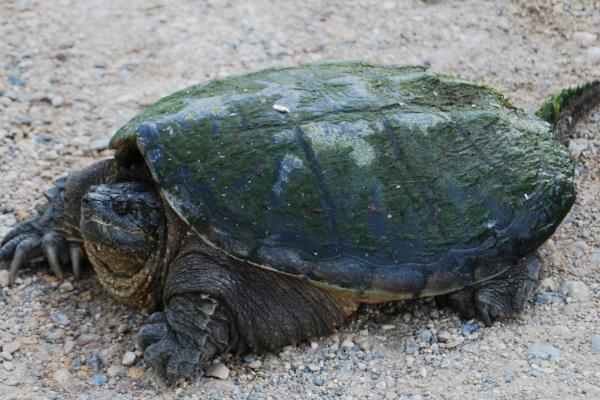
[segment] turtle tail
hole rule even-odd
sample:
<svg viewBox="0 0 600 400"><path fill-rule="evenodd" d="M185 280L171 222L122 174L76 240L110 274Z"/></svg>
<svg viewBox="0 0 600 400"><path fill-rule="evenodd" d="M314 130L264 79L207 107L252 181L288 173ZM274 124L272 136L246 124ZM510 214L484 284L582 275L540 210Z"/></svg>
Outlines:
<svg viewBox="0 0 600 400"><path fill-rule="evenodd" d="M551 124L553 131L558 139L563 143L567 143L571 136L572 130L578 121L600 103L600 79L577 86L565 89L551 96L536 113L538 117Z"/></svg>

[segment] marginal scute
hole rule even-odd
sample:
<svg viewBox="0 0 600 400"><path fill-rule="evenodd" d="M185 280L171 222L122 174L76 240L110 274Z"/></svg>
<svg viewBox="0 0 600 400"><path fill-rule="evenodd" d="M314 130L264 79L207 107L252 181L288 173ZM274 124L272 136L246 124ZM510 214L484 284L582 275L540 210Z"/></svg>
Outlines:
<svg viewBox="0 0 600 400"><path fill-rule="evenodd" d="M256 266L310 279L317 284L356 293L364 300L420 297L449 292L496 276L521 257L529 253L551 235L574 201L572 161L545 123L511 107L502 95L486 86L429 72L421 67L377 66L358 62L314 64L291 68L273 68L250 74L210 81L168 96L135 117L116 133L110 144L114 147L134 146L142 154L167 203L204 239L232 256ZM273 104L284 106L289 112L277 112Z"/></svg>

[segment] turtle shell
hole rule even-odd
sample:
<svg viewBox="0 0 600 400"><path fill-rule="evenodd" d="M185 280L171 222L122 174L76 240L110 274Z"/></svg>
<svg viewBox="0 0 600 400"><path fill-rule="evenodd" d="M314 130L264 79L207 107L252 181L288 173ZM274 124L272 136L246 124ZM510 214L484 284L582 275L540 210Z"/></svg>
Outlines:
<svg viewBox="0 0 600 400"><path fill-rule="evenodd" d="M502 95L487 86L429 72L420 66L383 66L351 62L314 64L288 68L272 68L245 75L214 80L188 88L161 99L118 130L109 144L115 149L136 149L142 154L166 201L206 242L250 264L309 279L315 283L357 294L364 301L411 298L446 293L495 277L536 248L551 235L574 202L573 165L565 148L553 137L548 124L510 106Z"/></svg>

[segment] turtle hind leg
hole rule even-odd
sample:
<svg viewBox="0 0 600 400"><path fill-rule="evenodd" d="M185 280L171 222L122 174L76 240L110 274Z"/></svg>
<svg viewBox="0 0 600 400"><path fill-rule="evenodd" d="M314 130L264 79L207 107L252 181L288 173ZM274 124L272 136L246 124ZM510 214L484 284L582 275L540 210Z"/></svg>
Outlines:
<svg viewBox="0 0 600 400"><path fill-rule="evenodd" d="M468 288L436 298L439 304L448 306L456 310L463 316L469 318L479 317L488 327L495 320L505 318L514 318L522 312L529 297L538 284L543 263L535 256L531 255L521 259L517 264L502 274L490 280Z"/></svg>

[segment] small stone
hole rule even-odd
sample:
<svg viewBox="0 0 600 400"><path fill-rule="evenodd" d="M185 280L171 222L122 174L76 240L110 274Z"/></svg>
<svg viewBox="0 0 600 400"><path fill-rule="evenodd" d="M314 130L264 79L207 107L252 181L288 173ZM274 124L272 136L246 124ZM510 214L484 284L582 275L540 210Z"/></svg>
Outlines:
<svg viewBox="0 0 600 400"><path fill-rule="evenodd" d="M9 75L8 78L9 83L16 86L25 86L25 82L20 76L14 75Z"/></svg>
<svg viewBox="0 0 600 400"><path fill-rule="evenodd" d="M283 105L277 104L272 105L273 109L279 112L284 113L289 113L290 111L291 110L287 107Z"/></svg>
<svg viewBox="0 0 600 400"><path fill-rule="evenodd" d="M134 364L136 360L136 356L134 352L128 351L124 354L124 355L122 359L122 364L126 366L130 366Z"/></svg>
<svg viewBox="0 0 600 400"><path fill-rule="evenodd" d="M96 375L93 375L90 379L90 383L95 386L102 386L108 383L108 379L105 375L99 374Z"/></svg>
<svg viewBox="0 0 600 400"><path fill-rule="evenodd" d="M312 350L317 350L319 347L318 343L313 341L310 345Z"/></svg>
<svg viewBox="0 0 600 400"><path fill-rule="evenodd" d="M354 343L352 339L348 338L344 340L343 340L341 344L341 348L346 349L351 349L354 347Z"/></svg>
<svg viewBox="0 0 600 400"><path fill-rule="evenodd" d="M592 48L588 48L587 53L588 60L593 63L600 63L600 47L590 47Z"/></svg>
<svg viewBox="0 0 600 400"><path fill-rule="evenodd" d="M52 377L55 381L61 385L66 385L64 384L68 383L71 378L71 374L67 368L62 368L57 370L53 373Z"/></svg>
<svg viewBox="0 0 600 400"><path fill-rule="evenodd" d="M314 364L309 364L308 366L309 370L311 370L313 372L317 372L321 370L321 369L318 365Z"/></svg>
<svg viewBox="0 0 600 400"><path fill-rule="evenodd" d="M437 333L437 338L439 342L444 343L450 340L452 336L448 331L441 331Z"/></svg>
<svg viewBox="0 0 600 400"><path fill-rule="evenodd" d="M0 286L1 288L5 288L8 287L9 283L9 272L10 271L2 269L4 270L0 270Z"/></svg>
<svg viewBox="0 0 600 400"><path fill-rule="evenodd" d="M582 31L578 31L573 33L572 38L573 40L583 47L586 47L596 42L596 34L589 32Z"/></svg>
<svg viewBox="0 0 600 400"><path fill-rule="evenodd" d="M68 316L61 310L57 310L52 312L50 317L53 322L57 325L65 326L69 325L71 321L70 320Z"/></svg>
<svg viewBox="0 0 600 400"><path fill-rule="evenodd" d="M11 371L14 369L14 366L12 362L10 361L4 361L3 364L3 366L5 370L10 372Z"/></svg>
<svg viewBox="0 0 600 400"><path fill-rule="evenodd" d="M418 353L419 349L419 345L418 344L415 340L411 339L406 343L405 348L404 350L406 354L414 354Z"/></svg>
<svg viewBox="0 0 600 400"><path fill-rule="evenodd" d="M51 103L53 107L60 107L64 104L64 100L63 97L56 95L58 96L53 96L51 100Z"/></svg>
<svg viewBox="0 0 600 400"><path fill-rule="evenodd" d="M387 385L385 381L380 381L375 385L376 389L377 389L382 391L387 389Z"/></svg>
<svg viewBox="0 0 600 400"><path fill-rule="evenodd" d="M565 296L559 293L553 292L544 292L540 293L536 293L535 297L535 301L539 304L551 304L553 303L558 304L562 304L566 303L566 301Z"/></svg>
<svg viewBox="0 0 600 400"><path fill-rule="evenodd" d="M478 322L474 322L472 323L466 324L462 326L461 325L460 332L462 335L466 335L471 334L478 330L481 326Z"/></svg>
<svg viewBox="0 0 600 400"><path fill-rule="evenodd" d="M582 152L588 149L591 142L587 139L575 138L569 141L568 149L572 160L577 161L580 156Z"/></svg>
<svg viewBox="0 0 600 400"><path fill-rule="evenodd" d="M385 324L381 326L381 329L385 332L395 329L396 327L395 325Z"/></svg>
<svg viewBox="0 0 600 400"><path fill-rule="evenodd" d="M527 354L529 357L538 358L543 360L552 361L556 361L560 360L561 356L561 351L549 342L545 341L546 342L537 342L532 345L529 350Z"/></svg>
<svg viewBox="0 0 600 400"><path fill-rule="evenodd" d="M87 363L93 370L97 372L101 371L104 365L104 362L100 354L97 350L93 349L89 351L88 352L86 356L87 362Z"/></svg>
<svg viewBox="0 0 600 400"><path fill-rule="evenodd" d="M11 354L12 354L20 349L21 345L22 344L18 341L13 341L15 342L12 342L4 344L2 348L4 353L5 352Z"/></svg>
<svg viewBox="0 0 600 400"><path fill-rule="evenodd" d="M592 353L595 354L600 354L600 334L592 334L591 337L591 343Z"/></svg>
<svg viewBox="0 0 600 400"><path fill-rule="evenodd" d="M108 145L108 141L107 138L101 137L103 138L93 138L90 142L88 146L88 151L97 152L99 152L107 149Z"/></svg>
<svg viewBox="0 0 600 400"><path fill-rule="evenodd" d="M258 370L262 368L262 362L259 360L255 360L248 364L248 367L254 370Z"/></svg>
<svg viewBox="0 0 600 400"><path fill-rule="evenodd" d="M314 381L314 383L315 385L321 387L319 386L323 386L325 382L324 381L322 378L316 378Z"/></svg>
<svg viewBox="0 0 600 400"><path fill-rule="evenodd" d="M584 282L580 281L569 281L564 284L563 289L563 293L572 298L581 301L585 301L589 299L591 295L591 291Z"/></svg>
<svg viewBox="0 0 600 400"><path fill-rule="evenodd" d="M12 355L9 353L5 351L4 351L0 353L0 357L7 361L12 361L13 359Z"/></svg>
<svg viewBox="0 0 600 400"><path fill-rule="evenodd" d="M141 380L144 376L144 371L142 368L134 367L130 367L128 371L128 375L131 379L136 380Z"/></svg>
<svg viewBox="0 0 600 400"><path fill-rule="evenodd" d="M58 288L59 292L62 293L66 293L74 290L74 288L73 284L69 281L64 281Z"/></svg>
<svg viewBox="0 0 600 400"><path fill-rule="evenodd" d="M433 335L432 335L431 331L427 330L421 330L418 335L418 340L420 343L424 343L429 344L431 341Z"/></svg>
<svg viewBox="0 0 600 400"><path fill-rule="evenodd" d="M111 365L106 371L109 376L114 378L115 377L122 377L126 375L126 371L123 367L116 365Z"/></svg>
<svg viewBox="0 0 600 400"><path fill-rule="evenodd" d="M207 376L212 377L223 380L228 378L230 370L223 363L219 362L213 364L206 369L205 374Z"/></svg>

